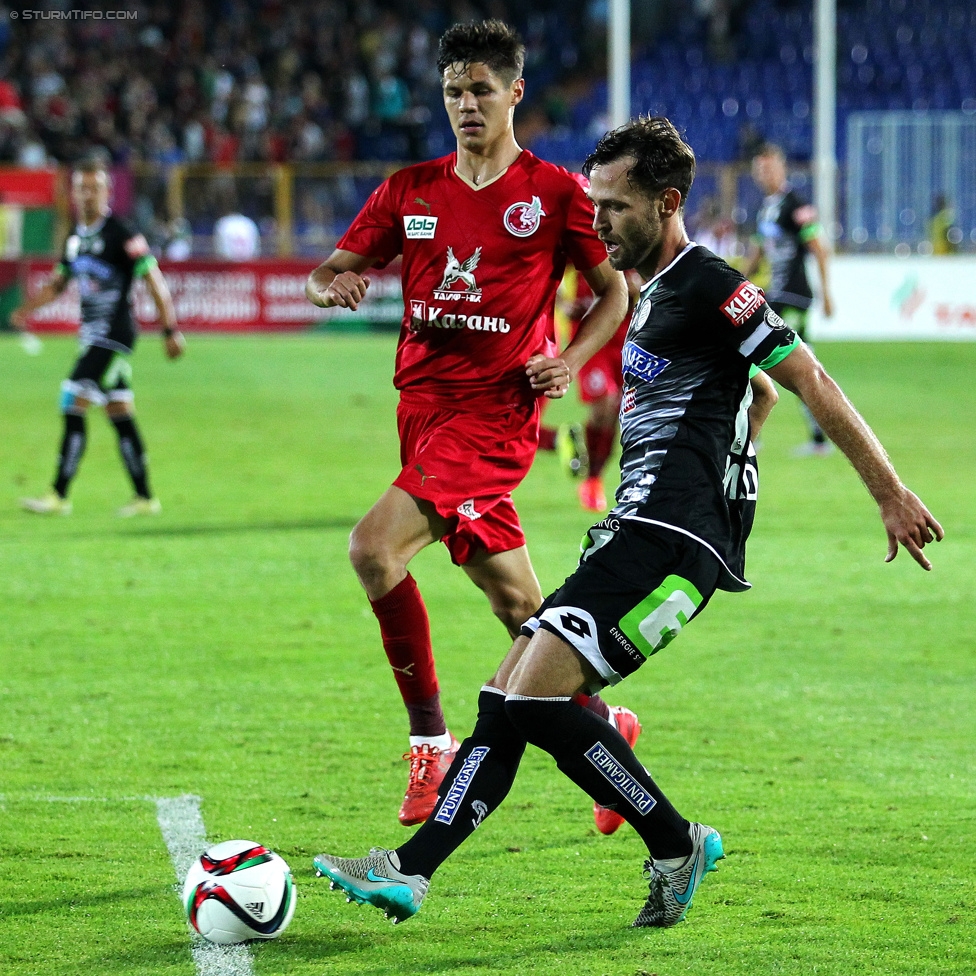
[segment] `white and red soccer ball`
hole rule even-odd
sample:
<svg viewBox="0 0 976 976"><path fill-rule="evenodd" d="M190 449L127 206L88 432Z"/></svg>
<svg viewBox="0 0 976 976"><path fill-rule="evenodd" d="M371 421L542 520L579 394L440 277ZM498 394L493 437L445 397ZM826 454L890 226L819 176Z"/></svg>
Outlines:
<svg viewBox="0 0 976 976"><path fill-rule="evenodd" d="M234 840L217 844L206 851L191 865L183 889L183 902L190 924L204 938L217 944L233 944L255 939L273 939L282 933L291 921L295 911L297 891L289 867L281 857L260 844L244 840Z"/></svg>

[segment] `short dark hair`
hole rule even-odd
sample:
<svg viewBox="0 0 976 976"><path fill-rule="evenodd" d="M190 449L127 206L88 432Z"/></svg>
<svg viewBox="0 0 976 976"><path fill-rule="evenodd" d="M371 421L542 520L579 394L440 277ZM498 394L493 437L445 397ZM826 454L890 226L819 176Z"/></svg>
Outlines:
<svg viewBox="0 0 976 976"><path fill-rule="evenodd" d="M73 164L73 171L83 173L95 173L102 172L109 176L109 170L111 158L107 150L97 148L92 150Z"/></svg>
<svg viewBox="0 0 976 976"><path fill-rule="evenodd" d="M753 152L753 158L766 157L775 157L785 161L785 153L782 147L774 142L768 141L763 143Z"/></svg>
<svg viewBox="0 0 976 976"><path fill-rule="evenodd" d="M696 165L694 152L668 118L641 116L604 135L584 163L583 172L587 177L596 166L607 165L623 157L632 157L634 162L628 173L629 184L649 195L654 195L672 186L680 192L682 208L694 180Z"/></svg>
<svg viewBox="0 0 976 976"><path fill-rule="evenodd" d="M440 76L450 65L461 64L465 70L471 63L483 63L509 85L522 76L525 58L525 47L516 29L498 19L488 19L478 23L456 24L446 30L439 42L437 65Z"/></svg>

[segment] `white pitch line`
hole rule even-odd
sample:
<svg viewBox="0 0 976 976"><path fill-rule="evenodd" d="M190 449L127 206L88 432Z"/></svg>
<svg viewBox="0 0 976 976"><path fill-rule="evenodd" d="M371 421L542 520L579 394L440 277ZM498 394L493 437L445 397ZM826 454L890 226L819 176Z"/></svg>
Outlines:
<svg viewBox="0 0 976 976"><path fill-rule="evenodd" d="M191 794L177 797L155 799L159 826L172 860L178 881L177 894L181 895L184 881L191 865L207 846L205 828L200 810L200 798ZM245 945L222 946L207 942L198 936L193 937L192 954L199 976L254 976L250 955Z"/></svg>

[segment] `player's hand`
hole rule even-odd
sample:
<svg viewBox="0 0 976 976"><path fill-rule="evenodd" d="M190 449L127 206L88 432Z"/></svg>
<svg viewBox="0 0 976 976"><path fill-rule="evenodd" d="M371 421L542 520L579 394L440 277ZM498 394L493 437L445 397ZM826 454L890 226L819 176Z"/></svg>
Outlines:
<svg viewBox="0 0 976 976"><path fill-rule="evenodd" d="M931 564L922 551L926 544L935 541L941 541L944 536L943 529L916 495L901 484L897 493L879 504L880 512L888 537L888 549L885 562L890 562L897 556L899 544L903 545L919 565L926 570L931 570Z"/></svg>
<svg viewBox="0 0 976 976"><path fill-rule="evenodd" d="M322 307L339 306L355 311L363 300L370 283L371 278L362 276L353 271L345 271L336 275L328 287L319 293Z"/></svg>
<svg viewBox="0 0 976 976"><path fill-rule="evenodd" d="M547 357L540 354L530 358L526 365L526 374L529 378L531 387L534 391L543 393L547 397L551 399L558 399L564 396L572 379L571 371L564 359Z"/></svg>
<svg viewBox="0 0 976 976"><path fill-rule="evenodd" d="M184 336L178 329L174 329L172 332L164 336L164 346L166 354L169 359L176 359L180 357L185 350L186 344Z"/></svg>
<svg viewBox="0 0 976 976"><path fill-rule="evenodd" d="M825 292L822 296L822 308L824 317L829 318L833 317L834 310L832 300L829 294Z"/></svg>

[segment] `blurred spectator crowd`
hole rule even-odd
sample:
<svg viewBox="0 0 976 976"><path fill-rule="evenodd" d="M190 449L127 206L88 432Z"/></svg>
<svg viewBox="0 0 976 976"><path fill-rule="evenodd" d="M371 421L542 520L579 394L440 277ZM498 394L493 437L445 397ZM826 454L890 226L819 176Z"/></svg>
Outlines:
<svg viewBox="0 0 976 976"><path fill-rule="evenodd" d="M547 0L487 0L484 8L463 0L446 4L430 0L186 0L118 3L127 19L104 19L107 3L99 4L101 19L80 17L96 8L85 4L33 4L55 12L43 20L15 5L0 8L0 161L30 166L74 160L96 146L107 148L116 164L141 161L163 163L427 159L450 145L435 64L437 37L452 22L495 16L517 23L526 39L529 92L537 95L596 51L592 31L584 30L588 7Z"/></svg>

